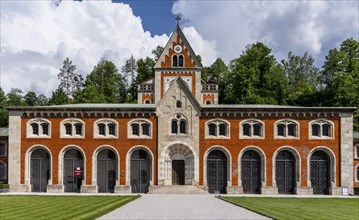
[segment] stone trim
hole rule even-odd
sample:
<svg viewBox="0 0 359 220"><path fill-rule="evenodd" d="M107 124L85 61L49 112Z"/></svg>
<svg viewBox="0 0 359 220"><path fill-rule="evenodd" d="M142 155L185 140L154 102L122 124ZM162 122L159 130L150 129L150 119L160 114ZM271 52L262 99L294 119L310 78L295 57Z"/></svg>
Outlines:
<svg viewBox="0 0 359 220"><path fill-rule="evenodd" d="M260 155L261 159L261 172L262 188L265 187L266 187L266 156L264 152L260 147L254 146L245 146L240 152L238 156L238 187L242 188L241 173L241 160L244 153L249 150L252 150L256 152ZM243 189L242 190L243 192Z"/></svg>
<svg viewBox="0 0 359 220"><path fill-rule="evenodd" d="M323 118L320 118L313 120L309 122L308 131L308 139L312 139L316 140L319 139L330 140L335 139L335 127L334 123L330 120ZM322 124L324 123L329 123L331 126L330 130L331 134L330 136L322 136ZM316 123L319 123L320 125L320 135L319 137L315 136L312 135L312 125Z"/></svg>
<svg viewBox="0 0 359 220"><path fill-rule="evenodd" d="M330 164L330 172L329 170L330 178L330 185L332 185L336 186L336 157L332 150L329 148L325 146L317 146L310 151L307 157L307 185L308 187L312 187L310 179L310 161L312 154L316 151L323 151L329 156Z"/></svg>
<svg viewBox="0 0 359 220"><path fill-rule="evenodd" d="M49 119L41 118L35 118L27 121L26 126L26 138L51 138L52 130L52 126L51 121L47 120ZM37 135L33 134L33 131L31 125L32 124L35 123L39 126L38 129L39 134ZM45 123L48 124L48 135L44 134L43 133L43 129L41 125Z"/></svg>
<svg viewBox="0 0 359 220"><path fill-rule="evenodd" d="M298 121L288 118L284 119L277 120L274 124L274 139L300 139L300 123ZM282 124L280 123L285 123L285 128L287 133L288 128L288 124L290 123L294 123L297 127L296 132L296 136L288 136L288 134L285 135L287 136L279 136L278 134L278 130L277 125Z"/></svg>
<svg viewBox="0 0 359 220"><path fill-rule="evenodd" d="M295 172L296 184L295 191L297 194L299 188L301 187L301 157L299 152L298 151L298 150L291 146L281 146L283 147L279 147L274 153L272 159L272 186L277 187L276 182L276 157L278 153L284 150L286 150L290 152L294 155L295 159Z"/></svg>
<svg viewBox="0 0 359 220"><path fill-rule="evenodd" d="M53 169L53 156L51 151L47 146L39 144L35 144L28 149L25 154L25 162L24 177L25 185L30 185L31 171L31 156L34 151L40 149L45 150L49 155L50 165L49 163L50 173L48 183L48 184L52 184L52 180L53 174L52 175ZM31 190L31 187L30 188Z"/></svg>
<svg viewBox="0 0 359 220"><path fill-rule="evenodd" d="M213 119L207 120L205 123L205 129L204 127L205 133L205 139L230 139L231 137L231 127L230 122L224 119L219 118L215 118ZM217 136L209 135L209 130L208 125L210 124L212 123L216 124L217 131L218 135ZM219 135L219 124L220 124L223 123L227 125L227 136Z"/></svg>
<svg viewBox="0 0 359 220"><path fill-rule="evenodd" d="M62 148L59 153L58 158L58 183L62 185L64 185L64 181L63 183L64 177L64 157L67 152L68 151L74 149L78 151L82 154L83 160L83 180L85 184L86 182L86 155L84 151L80 146L71 144L72 145L67 145Z"/></svg>
<svg viewBox="0 0 359 220"><path fill-rule="evenodd" d="M84 139L85 137L85 130L86 132L85 126L85 122L82 120L78 118L69 118L62 120L60 123L60 138L69 138ZM67 123L70 123L72 126L72 134L71 136L66 134L65 124ZM82 124L82 135L77 135L76 132L75 124L78 123Z"/></svg>
<svg viewBox="0 0 359 220"><path fill-rule="evenodd" d="M93 131L93 138L96 139L117 139L119 136L119 124L116 120L109 118L101 118L103 119L99 119L94 122ZM106 134L104 135L100 135L99 133L98 124L101 124L99 123L104 123L106 127ZM109 133L109 129L108 125L112 123L116 124L115 125L115 135L110 135Z"/></svg>
<svg viewBox="0 0 359 220"><path fill-rule="evenodd" d="M97 184L97 157L100 152L107 149L112 151L115 153L116 157L116 185L119 185L119 175L118 170L120 170L120 156L118 152L113 146L109 145L101 145L94 150L92 156L92 178L91 185L96 185L96 189L98 189Z"/></svg>
<svg viewBox="0 0 359 220"><path fill-rule="evenodd" d="M254 118L251 118L243 120L239 123L239 139L265 139L265 123L261 120ZM262 136L256 136L253 134L254 128L253 130L253 125L254 123L258 123L261 124L262 132ZM243 126L243 124L247 123L250 123L251 125L251 136L244 135L243 132L244 131Z"/></svg>
<svg viewBox="0 0 359 220"><path fill-rule="evenodd" d="M143 118L137 118L139 119L134 119L130 120L127 124L127 138L130 139L152 139L153 133L153 124L150 120ZM140 125L143 123L149 123L150 125L149 136L143 134L142 126ZM131 125L134 123L138 123L139 125L139 135L133 135L132 133L132 129Z"/></svg>
<svg viewBox="0 0 359 220"><path fill-rule="evenodd" d="M142 145L138 145L134 146L127 151L126 158L126 186L130 186L131 172L131 157L133 153L134 152L138 150L142 150L146 151L149 155L151 160L151 168L150 166L151 171L150 182L150 186L153 186L154 184L154 155L152 151L146 146ZM121 176L123 171L124 170L121 170ZM130 191L131 193L131 188ZM127 188L126 190L128 190Z"/></svg>
<svg viewBox="0 0 359 220"><path fill-rule="evenodd" d="M227 188L232 186L232 157L230 153L226 147L219 145L215 145L213 146L212 146L205 151L203 158L203 186L206 187L207 187L207 158L210 153L215 150L219 150L223 152L226 155L227 159L227 184Z"/></svg>

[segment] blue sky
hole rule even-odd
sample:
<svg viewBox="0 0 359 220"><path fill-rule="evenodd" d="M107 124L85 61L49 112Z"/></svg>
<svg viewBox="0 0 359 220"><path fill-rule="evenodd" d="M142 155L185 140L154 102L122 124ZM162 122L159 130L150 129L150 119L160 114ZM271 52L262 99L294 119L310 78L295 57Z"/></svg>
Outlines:
<svg viewBox="0 0 359 220"><path fill-rule="evenodd" d="M359 0L333 1L303 1L263 0L259 1L233 0L178 0L174 1L132 0L114 2L110 0L92 1L79 1L61 0L44 1L34 0L22 1L0 0L1 34L0 85L7 93L12 88L21 88L24 92L33 91L49 96L58 85L57 75L64 59L68 56L77 67L77 72L86 77L101 58L113 61L119 69L132 54L136 59L154 56L151 51L159 45L164 46L175 27L175 15L180 14L182 18L180 23L183 31L196 54L201 55L204 65L209 67L219 56L228 64L231 60L240 56L248 45L259 41L270 47L278 62L286 58L290 50L296 55L302 55L306 52L312 55L317 66L321 67L329 50L340 46L341 42L349 38L359 39Z"/></svg>
<svg viewBox="0 0 359 220"><path fill-rule="evenodd" d="M135 15L141 17L143 26L146 31L150 31L152 35L160 35L164 33L169 34L174 30L175 24L174 16L171 11L172 6L174 1L168 0L159 0L155 1L149 0L128 0L124 1L116 0L113 2L122 2L130 5Z"/></svg>

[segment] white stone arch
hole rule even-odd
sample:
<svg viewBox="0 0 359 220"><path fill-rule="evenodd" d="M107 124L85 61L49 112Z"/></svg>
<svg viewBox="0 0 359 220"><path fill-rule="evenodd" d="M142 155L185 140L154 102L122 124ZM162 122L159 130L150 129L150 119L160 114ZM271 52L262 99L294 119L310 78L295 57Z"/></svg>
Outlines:
<svg viewBox="0 0 359 220"><path fill-rule="evenodd" d="M63 175L64 173L64 155L65 155L67 151L74 149L79 151L82 155L83 159L83 180L86 184L86 155L82 148L80 146L71 144L63 147L60 152L58 158L58 176L59 184L64 185L63 181L64 177Z"/></svg>
<svg viewBox="0 0 359 220"><path fill-rule="evenodd" d="M136 151L137 150L142 150L146 151L149 155L151 160L151 170L150 185L153 185L154 179L154 157L153 153L147 146L141 145L136 145L129 149L126 155L126 185L130 186L130 179L131 163L131 159L132 153Z"/></svg>
<svg viewBox="0 0 359 220"><path fill-rule="evenodd" d="M169 135L188 135L190 132L190 124L189 120L187 116L181 113L175 113L169 118L168 123L168 127ZM186 130L185 134L181 134L180 131L180 121L185 121ZM177 121L177 134L172 133L172 121ZM177 117L177 115L180 115L181 117L179 120Z"/></svg>
<svg viewBox="0 0 359 220"><path fill-rule="evenodd" d="M96 185L97 187L97 157L100 151L101 152L103 150L107 150L105 149L111 150L115 153L117 162L116 165L116 185L119 185L119 179L120 161L120 155L117 150L113 146L109 145L102 145L98 147L93 151L92 160L92 185Z"/></svg>
<svg viewBox="0 0 359 220"><path fill-rule="evenodd" d="M151 120L144 118L136 118L127 122L127 138L133 138L137 139L139 138L144 139L142 138L147 138L151 139L152 138L154 134L153 133L153 124ZM139 128L139 136L136 136L132 135L132 129L131 125L134 123L138 123L140 124L144 122L150 124L150 135L148 136L142 135L142 129L140 125Z"/></svg>
<svg viewBox="0 0 359 220"><path fill-rule="evenodd" d="M223 152L226 155L227 159L227 187L230 186L232 186L232 157L230 153L226 147L219 145L214 145L207 149L204 155L203 160L203 185L206 186L207 186L207 158L210 153L215 150L219 150Z"/></svg>
<svg viewBox="0 0 359 220"><path fill-rule="evenodd" d="M48 147L44 145L40 144L35 144L28 149L25 154L25 164L24 177L25 183L26 185L30 185L30 176L31 170L30 172L31 166L31 155L35 150L40 149L44 150L49 154L50 164L50 176L48 182L48 184L52 184L52 179L53 173L52 175L53 169L53 157L52 153Z"/></svg>
<svg viewBox="0 0 359 220"><path fill-rule="evenodd" d="M65 118L67 119L63 119L60 123L60 138L85 138L86 125L84 121L78 118ZM71 125L72 123L72 136L66 135L66 133L65 126L64 126L68 121ZM82 135L76 135L75 130L75 126L74 128L75 123L79 123L82 124Z"/></svg>
<svg viewBox="0 0 359 220"><path fill-rule="evenodd" d="M247 118L249 119L245 119L239 122L239 138L242 139L265 139L265 122L259 119L255 118ZM246 123L251 123L251 131L253 134L253 125L254 123L258 123L262 125L262 135L260 136L247 136L243 134L243 124L245 124Z"/></svg>
<svg viewBox="0 0 359 220"><path fill-rule="evenodd" d="M101 118L94 121L93 126L93 137L96 138L118 138L119 134L119 124L117 120L110 118ZM106 126L111 123L114 123L116 127L115 128L115 135L113 136L108 135L103 136L99 135L99 131L98 126L99 123L104 123ZM108 132L108 128L106 128L107 133Z"/></svg>
<svg viewBox="0 0 359 220"><path fill-rule="evenodd" d="M274 153L272 159L272 185L273 187L277 187L276 182L276 158L278 153L284 150L286 150L293 154L293 155L295 158L295 172L296 184L296 188L300 187L301 185L301 158L300 154L297 150L297 149L291 146L280 146Z"/></svg>
<svg viewBox="0 0 359 220"><path fill-rule="evenodd" d="M274 129L273 127L274 135L274 139L300 139L300 123L296 120L289 118L283 118L285 119L280 119L274 122ZM286 137L284 137L278 136L278 130L277 125L284 122L291 122L295 124L296 124L297 128L296 133L296 137L293 137L286 135ZM287 125L286 128L287 130Z"/></svg>
<svg viewBox="0 0 359 220"><path fill-rule="evenodd" d="M318 118L313 120L308 123L308 135L309 139L334 139L335 135L335 125L332 121L325 118ZM316 123L318 123L320 124L324 122L329 123L331 126L331 136L329 137L325 136L317 137L312 135L312 125ZM320 133L322 133L322 124L320 127Z"/></svg>
<svg viewBox="0 0 359 220"><path fill-rule="evenodd" d="M164 182L158 185L172 185L172 160L180 157L182 152L182 158L188 159L185 162L185 185L194 185L198 184L199 180L199 159L197 154L194 148L187 143L182 141L175 141L168 144L164 147L158 160L159 182L163 180Z"/></svg>
<svg viewBox="0 0 359 220"><path fill-rule="evenodd" d="M307 184L310 188L311 187L310 174L310 161L312 154L316 151L323 151L328 155L330 163L330 167L329 171L330 177L330 187L336 187L336 157L333 151L329 148L325 146L317 146L310 151L307 158Z"/></svg>
<svg viewBox="0 0 359 220"><path fill-rule="evenodd" d="M214 119L207 120L205 123L205 129L204 127L205 133L205 138L211 138L210 134L209 136L209 131L208 126L210 123L217 122L221 122L226 124L227 126L227 135L222 137L223 136L216 135L218 136L213 138L225 138L230 139L231 135L231 123L227 120L220 118L212 118ZM217 125L217 132L219 132L219 128Z"/></svg>
<svg viewBox="0 0 359 220"><path fill-rule="evenodd" d="M35 118L28 120L26 123L26 137L29 138L51 138L52 132L52 125L51 121L45 118ZM31 126L32 123L34 123L38 124L39 134L34 136L32 132L33 130ZM47 123L48 125L48 135L45 135L44 136L42 127L40 125L44 123Z"/></svg>
<svg viewBox="0 0 359 220"><path fill-rule="evenodd" d="M247 146L241 150L238 156L238 186L241 187L242 187L241 174L241 160L244 153L249 150L252 150L256 152L260 155L261 159L261 175L262 187L265 187L266 185L266 157L265 153L260 147L254 146Z"/></svg>

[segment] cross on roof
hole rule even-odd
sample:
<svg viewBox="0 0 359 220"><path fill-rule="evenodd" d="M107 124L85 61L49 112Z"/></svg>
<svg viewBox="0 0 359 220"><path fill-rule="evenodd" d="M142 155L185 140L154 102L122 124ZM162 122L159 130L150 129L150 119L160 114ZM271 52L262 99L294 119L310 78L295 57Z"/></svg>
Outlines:
<svg viewBox="0 0 359 220"><path fill-rule="evenodd" d="M179 20L180 22L181 18L178 14L175 19L178 27L179 24Z"/></svg>

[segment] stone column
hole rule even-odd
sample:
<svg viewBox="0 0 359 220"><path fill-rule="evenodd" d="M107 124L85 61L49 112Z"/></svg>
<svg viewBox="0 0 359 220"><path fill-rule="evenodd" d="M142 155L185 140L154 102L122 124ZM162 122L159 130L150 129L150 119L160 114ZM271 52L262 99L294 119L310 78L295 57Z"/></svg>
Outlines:
<svg viewBox="0 0 359 220"><path fill-rule="evenodd" d="M349 193L349 194L353 194L354 193L353 184L353 114L351 113L341 113L340 116L340 131L339 135L340 141L340 169L341 187L346 186L348 187Z"/></svg>

